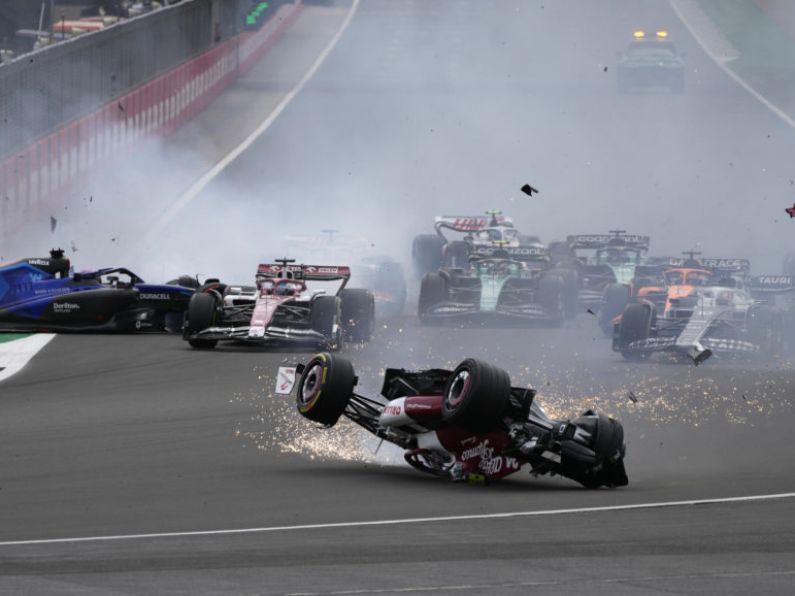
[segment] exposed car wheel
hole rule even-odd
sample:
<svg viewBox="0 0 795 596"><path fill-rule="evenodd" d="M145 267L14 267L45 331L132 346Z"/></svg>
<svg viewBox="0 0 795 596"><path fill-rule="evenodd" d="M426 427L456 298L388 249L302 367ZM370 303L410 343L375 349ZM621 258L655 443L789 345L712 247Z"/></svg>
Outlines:
<svg viewBox="0 0 795 596"><path fill-rule="evenodd" d="M329 427L335 424L343 413L351 399L356 382L353 366L349 360L326 352L314 356L303 370L298 386L297 395L297 407L300 414L309 419Z"/></svg>
<svg viewBox="0 0 795 596"><path fill-rule="evenodd" d="M363 289L345 289L340 292L342 324L343 333L347 339L357 342L367 342L372 338L375 324L375 310L373 294L369 290Z"/></svg>
<svg viewBox="0 0 795 596"><path fill-rule="evenodd" d="M415 237L412 246L412 258L415 274L420 277L439 268L442 264L445 241L442 237L436 234L423 234Z"/></svg>
<svg viewBox="0 0 795 596"><path fill-rule="evenodd" d="M560 277L564 283L563 291L564 295L564 311L566 319L574 319L577 315L579 296L579 276L576 270L572 269L555 268L549 271L549 275L554 275Z"/></svg>
<svg viewBox="0 0 795 596"><path fill-rule="evenodd" d="M748 339L759 346L759 356L766 357L772 355L778 352L782 344L781 335L782 323L776 315L775 311L768 306L762 305L749 308L748 316Z"/></svg>
<svg viewBox="0 0 795 596"><path fill-rule="evenodd" d="M209 293L197 292L191 297L188 305L186 326L185 331L188 336L193 335L215 325L218 317L218 301L214 293ZM218 344L217 340L193 338L188 340L190 345L194 348L199 349L212 349Z"/></svg>
<svg viewBox="0 0 795 596"><path fill-rule="evenodd" d="M511 390L510 378L505 371L482 361L469 358L459 364L450 377L445 387L442 405L442 417L446 424L460 426L472 432L485 432L493 430L497 427L508 402Z"/></svg>
<svg viewBox="0 0 795 596"><path fill-rule="evenodd" d="M632 342L645 340L650 337L654 314L654 310L652 305L645 303L634 303L626 306L622 314L619 326L619 344L622 348L621 352L624 357L629 360L641 360L646 358L649 354L643 352L631 351L623 348L627 348Z"/></svg>
<svg viewBox="0 0 795 596"><path fill-rule="evenodd" d="M620 422L608 416L591 411L587 411L582 416L575 419L573 423L587 432L591 435L590 447L596 457L597 462L596 467L583 474L575 477L586 488L594 489L603 486L625 486L628 482L622 461L625 454L624 430Z"/></svg>
<svg viewBox="0 0 795 596"><path fill-rule="evenodd" d="M537 296L537 302L550 313L550 324L553 326L559 326L563 324L565 316L564 280L557 275L546 275L539 280Z"/></svg>
<svg viewBox="0 0 795 596"><path fill-rule="evenodd" d="M329 346L333 349L339 348L341 330L340 325L340 301L338 297L334 296L318 296L312 303L310 318L311 326L313 330L322 334L327 338Z"/></svg>
<svg viewBox="0 0 795 596"><path fill-rule="evenodd" d="M447 300L449 295L448 291L447 280L437 273L428 273L422 278L418 303L418 315L422 323L427 322L427 313L430 308Z"/></svg>
<svg viewBox="0 0 795 596"><path fill-rule="evenodd" d="M613 329L613 319L623 312L630 298L630 290L628 286L614 283L607 286L603 294L598 314L598 323L603 332L608 336L612 335Z"/></svg>
<svg viewBox="0 0 795 596"><path fill-rule="evenodd" d="M405 307L407 292L405 277L403 268L400 263L388 261L381 264L378 269L376 291L384 293L392 297L393 301L390 311L393 314L402 314ZM375 313L380 317L381 313Z"/></svg>
<svg viewBox="0 0 795 596"><path fill-rule="evenodd" d="M469 245L464 241L457 240L450 242L444 246L444 264L446 267L461 268L467 268L469 264Z"/></svg>

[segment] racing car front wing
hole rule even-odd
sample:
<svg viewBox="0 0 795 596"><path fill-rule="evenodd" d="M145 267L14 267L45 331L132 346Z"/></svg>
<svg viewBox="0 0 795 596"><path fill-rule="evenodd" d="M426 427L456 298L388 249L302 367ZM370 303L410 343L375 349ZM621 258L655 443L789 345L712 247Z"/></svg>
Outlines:
<svg viewBox="0 0 795 596"><path fill-rule="evenodd" d="M326 347L335 347L334 342L320 332L310 329L270 326L264 327L240 326L230 327L211 327L185 337L187 339L222 340L252 343L289 342Z"/></svg>
<svg viewBox="0 0 795 596"><path fill-rule="evenodd" d="M514 306L505 306L497 305L494 310L482 310L477 304L460 302L445 302L429 308L424 315L424 317L441 321L448 321L462 319L475 322L493 320L511 320L528 322L539 321L553 321L556 317L542 306L536 303L530 303Z"/></svg>

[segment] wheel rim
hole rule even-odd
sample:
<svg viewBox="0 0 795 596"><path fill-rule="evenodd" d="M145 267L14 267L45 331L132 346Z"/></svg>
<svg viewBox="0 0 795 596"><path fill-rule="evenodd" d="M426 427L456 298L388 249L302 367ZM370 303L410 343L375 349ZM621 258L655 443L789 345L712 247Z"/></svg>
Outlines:
<svg viewBox="0 0 795 596"><path fill-rule="evenodd" d="M471 378L468 370L461 370L455 377L445 397L446 404L449 410L454 410L460 405L469 387Z"/></svg>
<svg viewBox="0 0 795 596"><path fill-rule="evenodd" d="M307 407L311 405L313 401L317 398L321 388L324 368L320 363L316 363L310 368L305 377L301 390L300 400L303 407Z"/></svg>

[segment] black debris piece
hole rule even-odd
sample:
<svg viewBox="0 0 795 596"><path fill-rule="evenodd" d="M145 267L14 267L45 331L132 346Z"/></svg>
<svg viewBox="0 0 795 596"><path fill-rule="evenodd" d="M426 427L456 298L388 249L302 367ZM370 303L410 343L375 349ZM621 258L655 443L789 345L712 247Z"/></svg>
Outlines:
<svg viewBox="0 0 795 596"><path fill-rule="evenodd" d="M51 233L54 233L55 230L57 225L57 219L51 216L50 219L50 223Z"/></svg>
<svg viewBox="0 0 795 596"><path fill-rule="evenodd" d="M588 308L586 312L589 314L594 315L592 316L597 316L595 312L592 309Z"/></svg>
<svg viewBox="0 0 795 596"><path fill-rule="evenodd" d="M627 395L627 397L632 403L636 403L639 401L633 391L630 390Z"/></svg>
<svg viewBox="0 0 795 596"><path fill-rule="evenodd" d="M534 188L528 184L526 184L521 187L521 191L528 195L532 197L533 193L538 194L539 190Z"/></svg>

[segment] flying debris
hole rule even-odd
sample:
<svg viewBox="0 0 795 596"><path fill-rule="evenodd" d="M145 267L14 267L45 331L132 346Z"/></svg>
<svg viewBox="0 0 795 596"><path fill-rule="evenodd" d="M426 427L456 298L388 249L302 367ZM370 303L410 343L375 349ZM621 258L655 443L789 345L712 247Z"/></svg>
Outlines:
<svg viewBox="0 0 795 596"><path fill-rule="evenodd" d="M50 223L51 233L54 233L55 230L57 225L57 220L52 215L50 218Z"/></svg>
<svg viewBox="0 0 795 596"><path fill-rule="evenodd" d="M627 395L627 398L633 403L637 403L638 401L637 397L634 393L634 392L630 390Z"/></svg>
<svg viewBox="0 0 795 596"><path fill-rule="evenodd" d="M790 218L791 218L795 217L795 202L792 207L784 209L789 214Z"/></svg>
<svg viewBox="0 0 795 596"><path fill-rule="evenodd" d="M589 314L596 316L598 315L591 309L589 307L586 312Z"/></svg>
<svg viewBox="0 0 795 596"><path fill-rule="evenodd" d="M539 190L534 188L528 184L526 184L521 187L521 191L528 195L528 196L532 196L534 194L532 193L539 194Z"/></svg>

